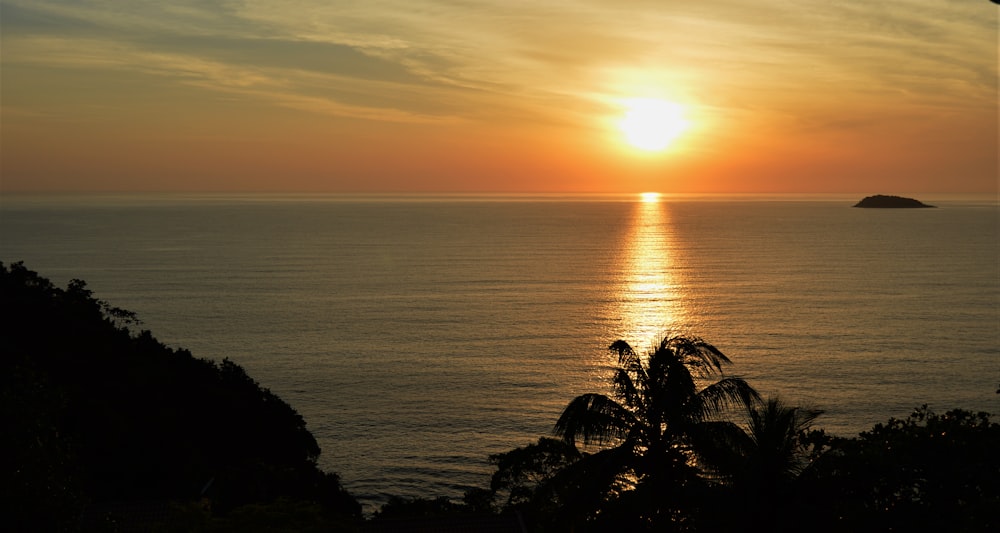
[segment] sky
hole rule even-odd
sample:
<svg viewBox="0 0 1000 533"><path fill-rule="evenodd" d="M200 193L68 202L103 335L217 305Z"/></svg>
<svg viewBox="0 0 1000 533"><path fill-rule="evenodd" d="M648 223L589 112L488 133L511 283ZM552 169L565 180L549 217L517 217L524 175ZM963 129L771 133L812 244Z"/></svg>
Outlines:
<svg viewBox="0 0 1000 533"><path fill-rule="evenodd" d="M996 192L998 188L998 6L987 0L802 0L798 1L508 0L292 0L286 1L0 0L0 192L466 192L865 193ZM636 99L663 100L683 116L683 129L664 149L648 151L630 145L620 125Z"/></svg>

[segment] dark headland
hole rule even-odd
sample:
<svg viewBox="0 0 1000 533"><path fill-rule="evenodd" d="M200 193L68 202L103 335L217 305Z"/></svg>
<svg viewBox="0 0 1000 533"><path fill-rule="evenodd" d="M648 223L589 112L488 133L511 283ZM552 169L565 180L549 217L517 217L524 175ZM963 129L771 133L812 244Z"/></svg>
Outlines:
<svg viewBox="0 0 1000 533"><path fill-rule="evenodd" d="M934 206L925 204L915 199L897 196L885 195L876 195L866 197L852 207L869 208L933 208Z"/></svg>

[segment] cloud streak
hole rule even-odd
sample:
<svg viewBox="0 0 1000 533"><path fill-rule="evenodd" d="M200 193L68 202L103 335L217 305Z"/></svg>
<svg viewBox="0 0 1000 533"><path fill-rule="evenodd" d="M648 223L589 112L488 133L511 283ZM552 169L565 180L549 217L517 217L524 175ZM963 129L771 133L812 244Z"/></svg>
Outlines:
<svg viewBox="0 0 1000 533"><path fill-rule="evenodd" d="M77 101L126 114L152 112L129 107L137 94L185 94L173 104L210 111L217 98L242 102L245 106L346 122L473 128L479 132L552 130L566 136L605 129L626 98L657 97L683 102L697 125L688 136L708 147L744 142L749 146L799 146L802 136L860 143L895 126L941 120L941 128L982 132L996 123L998 8L986 2L925 2L921 0L761 2L722 0L711 2L667 2L648 0L590 0L538 2L498 2L486 0L270 1L105 2L96 0L0 0L4 96L3 115L22 125L42 116L79 120L92 116ZM65 87L61 96L51 87L58 82ZM975 146L984 152L986 139Z"/></svg>
<svg viewBox="0 0 1000 533"><path fill-rule="evenodd" d="M996 64L972 54L981 49L986 55L996 28L976 9L926 5L920 2L801 2L793 5L737 2L673 6L646 2L553 2L539 3L435 2L412 0L404 2L250 2L227 4L128 2L111 10L97 2L4 2L5 30L9 41L41 35L79 37L86 44L99 39L140 52L127 57L141 60L151 55L188 56L188 61L176 61L178 81L185 82L189 74L183 65L201 61L245 71L287 70L432 89L464 90L485 101L513 94L529 100L554 95L585 98L614 83L600 78L615 68L646 70L652 80L670 71L685 71L689 78L710 80L719 91L738 89L754 92L793 89L801 82L803 90L822 91L825 87L895 88L909 94L936 94L956 89L956 78L966 83L965 97L981 97L995 88ZM33 52L21 47L4 57L16 62L48 62L44 50ZM415 98L410 113L433 114L419 109L423 102ZM219 90L230 91L233 84L220 79ZM169 78L170 72L159 68L157 74ZM124 68L121 57L108 59Z"/></svg>

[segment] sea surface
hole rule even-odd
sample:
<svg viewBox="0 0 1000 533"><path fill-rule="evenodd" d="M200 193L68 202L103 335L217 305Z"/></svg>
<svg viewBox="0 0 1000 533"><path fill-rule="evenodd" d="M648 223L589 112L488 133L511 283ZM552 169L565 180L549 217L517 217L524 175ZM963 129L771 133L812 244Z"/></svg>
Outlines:
<svg viewBox="0 0 1000 533"><path fill-rule="evenodd" d="M63 287L71 278L85 279L97 297L136 313L159 340L208 359L230 358L301 413L323 449L320 466L339 473L346 487L372 510L390 495L459 497L466 488L488 486L490 455L526 445L549 433L562 408L578 393L609 392L610 370L617 361L605 348L618 338L644 349L666 332L696 334L720 348L735 362L726 372L747 378L760 392L826 411L816 426L847 437L927 403L938 412L957 407L1000 413L1000 215L996 197L920 197L938 209L852 209L859 196L664 196L643 200L636 196L31 196L5 195L0 201L0 262L20 261Z"/></svg>

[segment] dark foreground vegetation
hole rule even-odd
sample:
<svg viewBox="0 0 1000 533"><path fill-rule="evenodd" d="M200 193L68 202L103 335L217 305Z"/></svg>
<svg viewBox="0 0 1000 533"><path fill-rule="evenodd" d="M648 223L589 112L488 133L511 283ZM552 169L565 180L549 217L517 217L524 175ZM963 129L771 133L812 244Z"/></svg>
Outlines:
<svg viewBox="0 0 1000 533"><path fill-rule="evenodd" d="M161 521L166 531L204 528L239 531L250 517L284 517L289 525L305 516L311 523L334 526L360 518L360 506L341 486L337 475L320 471L315 464L320 450L301 416L286 403L250 378L239 365L227 360L217 364L165 346L146 331L134 333L135 315L94 298L83 282L75 279L63 290L20 264L0 265L0 355L0 409L6 451L2 455L1 529L9 531L108 530L149 529L134 521Z"/></svg>
<svg viewBox="0 0 1000 533"><path fill-rule="evenodd" d="M820 412L759 396L747 382L724 374L731 361L708 342L688 336L667 336L650 353L640 354L622 340L609 346L619 362L609 395L594 393L574 398L556 422L553 436L490 458L495 470L489 487L470 489L461 503L447 499L393 499L366 521L356 500L343 489L337 476L316 468L319 448L300 415L231 362L214 363L162 345L147 331L135 332L136 316L94 298L83 282L75 279L64 290L18 263L0 266L0 421L4 429L0 492L4 530L17 531L728 531L1000 531L1000 427L987 414L956 410L937 415L924 405L904 420L892 419L852 438L836 438L812 427Z"/></svg>

